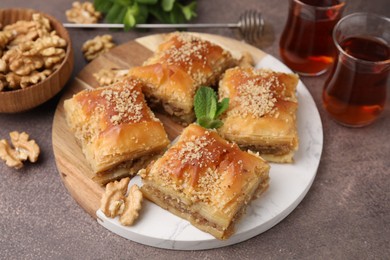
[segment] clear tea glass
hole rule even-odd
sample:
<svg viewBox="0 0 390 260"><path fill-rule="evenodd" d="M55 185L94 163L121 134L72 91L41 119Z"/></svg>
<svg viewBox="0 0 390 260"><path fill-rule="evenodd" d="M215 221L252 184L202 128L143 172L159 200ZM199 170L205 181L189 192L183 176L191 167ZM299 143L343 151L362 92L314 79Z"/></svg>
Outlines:
<svg viewBox="0 0 390 260"><path fill-rule="evenodd" d="M380 115L384 108L386 100L386 93L389 86L390 64L390 19L379 15L366 13L355 13L342 18L335 27L333 34L333 39L338 51L338 56L330 76L327 80L324 87L322 96L324 108L334 120L344 125L352 127L358 127L367 125L373 122Z"/></svg>
<svg viewBox="0 0 390 260"><path fill-rule="evenodd" d="M332 64L336 53L336 49L332 40L332 31L336 23L340 20L346 1L340 0L289 0L289 12L286 24L280 40L280 55L285 64L293 70L303 76L312 76L319 75L327 71Z"/></svg>

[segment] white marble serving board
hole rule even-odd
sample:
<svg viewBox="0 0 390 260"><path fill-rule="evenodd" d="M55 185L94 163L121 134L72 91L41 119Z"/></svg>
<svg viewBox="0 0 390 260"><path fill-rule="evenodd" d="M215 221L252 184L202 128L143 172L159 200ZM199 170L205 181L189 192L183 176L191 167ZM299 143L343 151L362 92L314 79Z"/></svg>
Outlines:
<svg viewBox="0 0 390 260"><path fill-rule="evenodd" d="M120 236L139 243L160 248L180 250L198 250L222 247L238 243L254 237L271 228L282 220L297 207L310 188L315 177L321 156L323 144L323 134L321 120L317 108L311 95L300 80L297 89L299 103L298 112L298 130L300 141L299 149L294 157L296 163L290 164L271 164L270 177L270 187L261 197L251 202L246 213L237 225L235 234L228 239L223 241L216 239L208 233L203 232L192 226L189 222L178 217L148 201L144 201L140 217L134 226L128 227L123 226L119 223L118 218L108 218L98 209L97 214L98 223ZM257 64L257 68L269 68L276 71L292 73L285 65L271 55L267 55ZM142 185L139 178L134 178L129 185L135 183Z"/></svg>

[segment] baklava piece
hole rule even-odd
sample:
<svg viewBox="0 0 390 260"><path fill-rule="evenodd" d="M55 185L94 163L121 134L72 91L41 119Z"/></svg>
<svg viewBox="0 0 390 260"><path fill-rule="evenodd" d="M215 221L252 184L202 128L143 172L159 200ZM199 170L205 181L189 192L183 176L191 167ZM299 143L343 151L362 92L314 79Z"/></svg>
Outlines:
<svg viewBox="0 0 390 260"><path fill-rule="evenodd" d="M145 197L165 209L178 216L187 220L193 225L219 239L226 239L234 233L234 225L244 213L249 202L267 189L269 181L269 164L256 154L242 151L236 144L230 143L220 137L216 131L205 129L192 123L184 129L178 141L166 151L164 155L156 161L152 163L140 174L143 181L142 191Z"/></svg>
<svg viewBox="0 0 390 260"><path fill-rule="evenodd" d="M297 74L291 74L276 72L270 70L249 68L237 68L227 70L219 84L219 98L230 98L229 108L222 119L224 123L222 127L218 129L221 136L230 141L237 143L241 148L259 152L260 156L271 162L285 163L289 163L293 161L293 156L298 148L298 138L296 120L296 115L298 104L296 96L296 87L299 80Z"/></svg>
<svg viewBox="0 0 390 260"><path fill-rule="evenodd" d="M193 107L194 96L197 89L202 85L216 85L222 73L228 68L234 66L237 62L230 53L219 46L201 38L188 33L173 33L168 35L167 40L160 45L154 55L144 62L143 66L135 67L130 70L129 75L138 79L145 83L144 93L146 97L152 105L163 107L166 113L172 116L179 121L185 124L193 122L195 118Z"/></svg>
<svg viewBox="0 0 390 260"><path fill-rule="evenodd" d="M92 179L103 185L113 180L133 175L146 166L154 157L165 149L169 143L167 136L162 124L154 115L147 105L141 90L141 83L131 79L126 79L107 87L82 91L64 102L64 106L67 123L78 141L94 175Z"/></svg>

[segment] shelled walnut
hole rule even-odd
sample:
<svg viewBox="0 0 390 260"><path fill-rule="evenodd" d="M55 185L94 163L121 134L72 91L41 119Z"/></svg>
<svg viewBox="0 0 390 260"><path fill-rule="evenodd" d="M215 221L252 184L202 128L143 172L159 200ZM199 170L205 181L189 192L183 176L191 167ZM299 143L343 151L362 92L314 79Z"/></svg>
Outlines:
<svg viewBox="0 0 390 260"><path fill-rule="evenodd" d="M98 21L101 17L101 13L95 10L94 5L90 2L85 2L81 3L77 1L72 3L72 8L66 11L66 16L68 21L71 22L85 24L93 23L97 23Z"/></svg>
<svg viewBox="0 0 390 260"><path fill-rule="evenodd" d="M125 195L126 195L127 189L130 179L131 178L124 178L119 181L117 181L111 182L106 185L106 189L101 201L101 209L104 214L108 217L112 218L117 216L121 214L123 212Z"/></svg>
<svg viewBox="0 0 390 260"><path fill-rule="evenodd" d="M139 215L141 208L143 197L142 193L137 185L133 185L129 190L126 196L128 186L130 179L129 177L121 179L120 181L115 181L107 184L106 189L101 201L101 206L100 208L104 214L108 217L113 218L117 216L120 216L119 220L122 225L128 226L132 225Z"/></svg>
<svg viewBox="0 0 390 260"><path fill-rule="evenodd" d="M1 91L8 86L8 82L6 80L6 76L4 74L0 73L0 91Z"/></svg>
<svg viewBox="0 0 390 260"><path fill-rule="evenodd" d="M119 220L122 225L127 226L131 226L139 216L139 212L141 209L142 205L143 195L138 186L136 185L132 185L125 199L125 203L124 209L121 215Z"/></svg>
<svg viewBox="0 0 390 260"><path fill-rule="evenodd" d="M125 69L118 69L112 68L110 69L102 69L98 71L99 72L93 74L94 77L98 82L100 86L107 86L120 81L125 78L128 73L129 70Z"/></svg>
<svg viewBox="0 0 390 260"><path fill-rule="evenodd" d="M4 139L3 139L1 140L0 141L0 158L5 162L7 166L12 167L16 169L19 169L23 167L23 164L21 160L19 159L15 150L11 148L11 147L8 142Z"/></svg>
<svg viewBox="0 0 390 260"><path fill-rule="evenodd" d="M99 55L108 51L116 45L112 42L112 36L107 34L99 36L98 36L85 42L82 47L82 51L86 60L90 61L94 59L99 56Z"/></svg>
<svg viewBox="0 0 390 260"><path fill-rule="evenodd" d="M57 35L57 32L51 28L50 21L39 13L34 13L31 21L21 20L12 24L6 25L0 33L0 91L12 90L27 87L38 83L44 80L58 68L66 56L66 50L67 44L66 40Z"/></svg>
<svg viewBox="0 0 390 260"><path fill-rule="evenodd" d="M23 161L28 160L33 163L37 161L40 151L40 149L35 140L29 140L29 135L24 132L20 133L16 131L9 133L13 147L12 149L11 145L4 139L0 140L0 158L5 162L7 166L12 167L16 169L19 169L23 167Z"/></svg>
<svg viewBox="0 0 390 260"><path fill-rule="evenodd" d="M30 41L34 41L40 37L50 34L51 30L50 21L46 18L40 14L36 13L32 15L32 21L21 20L9 25L5 26L3 29L4 32L9 32L12 34L10 42L9 41L8 46L16 46L22 43Z"/></svg>

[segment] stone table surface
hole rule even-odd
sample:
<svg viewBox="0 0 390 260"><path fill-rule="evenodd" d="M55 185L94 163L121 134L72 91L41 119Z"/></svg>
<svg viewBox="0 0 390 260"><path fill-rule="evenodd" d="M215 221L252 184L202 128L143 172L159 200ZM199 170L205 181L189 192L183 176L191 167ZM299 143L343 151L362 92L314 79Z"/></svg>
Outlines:
<svg viewBox="0 0 390 260"><path fill-rule="evenodd" d="M8 133L15 130L28 132L42 148L38 163L26 165L22 170L12 170L0 161L0 259L198 259L390 259L390 116L389 97L383 115L372 125L357 130L338 125L328 117L321 105L321 92L327 74L316 77L301 77L316 102L323 123L324 135L323 152L316 178L307 195L293 212L273 228L247 241L227 247L202 251L176 251L155 248L136 243L118 236L102 227L79 206L64 187L57 170L53 153L51 139L52 122L56 106L62 93L40 106L30 111L16 114L0 114L0 139L9 138ZM287 17L288 1L241 0L237 1L213 0L214 1L198 0L198 16L194 22L237 22L240 13L247 9L258 9L262 11L266 24L265 37L256 46L279 59L278 42ZM65 11L71 7L72 0L38 1L14 0L1 0L0 8L21 7L32 8L48 13L65 22ZM82 43L98 34L107 33L99 30L69 30L75 53L75 63L73 78L87 64L80 53ZM365 11L390 16L390 5L388 0L350 0L344 14ZM129 32L109 31L118 45L142 36L158 32ZM234 38L238 35L229 29L211 29L202 31Z"/></svg>

